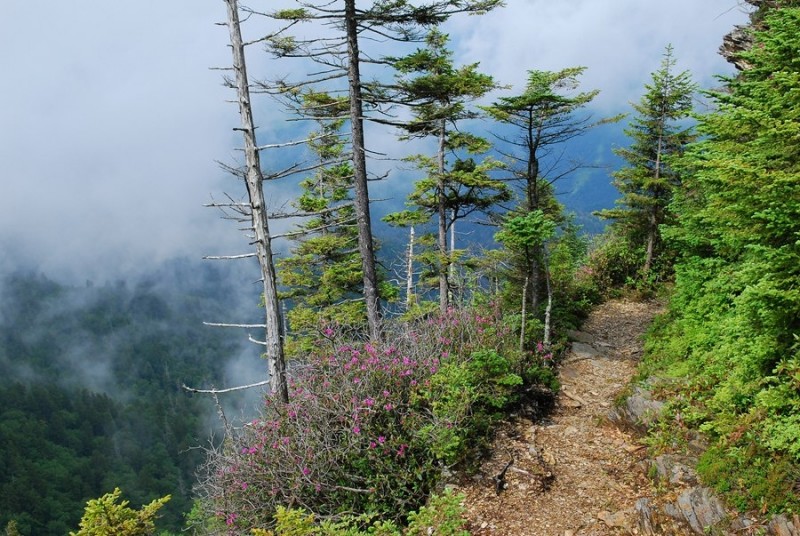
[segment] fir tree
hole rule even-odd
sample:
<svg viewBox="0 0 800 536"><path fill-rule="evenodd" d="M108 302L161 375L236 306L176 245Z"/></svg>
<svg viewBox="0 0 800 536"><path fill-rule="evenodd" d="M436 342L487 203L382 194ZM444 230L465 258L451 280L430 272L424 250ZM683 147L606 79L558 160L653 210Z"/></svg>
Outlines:
<svg viewBox="0 0 800 536"><path fill-rule="evenodd" d="M546 241L552 233L541 234L533 230L558 226L564 221L562 205L555 199L555 183L584 165L580 162L566 161L553 149L597 126L618 119L614 118L596 121L582 111L597 95L600 91L577 92L580 76L586 68L573 67L554 72L533 70L528 72L528 80L524 91L519 94L501 98L485 110L503 126L509 126L511 134L495 134L500 142L498 150L509 162L513 174L511 181L517 184L521 202L506 217L504 228L500 235L512 254L512 275L515 285L515 295L523 295L523 332L526 313L539 314L541 292L546 291L550 297L549 278L546 268ZM536 218L537 224L532 227L520 223L532 224L531 218ZM526 236L514 237L517 230ZM550 221L546 225L542 219Z"/></svg>
<svg viewBox="0 0 800 536"><path fill-rule="evenodd" d="M437 266L440 309L446 311L453 291L454 233L450 233L450 243L448 248L448 231L453 231L455 223L476 211L488 211L497 203L508 199L509 195L505 184L490 177L489 172L499 165L494 159L484 158L477 162L470 156L485 153L490 147L486 140L458 128L465 120L477 118L477 113L468 107L469 102L479 99L497 87L492 77L478 72L478 64L471 64L457 68L453 63L451 51L447 49L448 36L434 29L427 37L427 48L419 49L408 56L394 61L393 65L399 74L397 88L400 101L410 105L413 111L413 119L403 126L405 139L433 137L437 142L436 155L417 155L409 159L427 176L416 183L408 201L413 211L392 215L388 221L396 223L416 223L434 217L437 223L436 242L438 250Z"/></svg>
<svg viewBox="0 0 800 536"><path fill-rule="evenodd" d="M292 86L331 82L342 78L346 80L350 122L354 181L354 203L358 233L358 247L362 262L363 290L371 339L380 339L380 293L369 203L367 153L364 134L365 108L378 105L383 101L379 85L365 84L361 70L363 63L375 63L375 59L362 54L361 49L365 37L398 42L408 42L418 39L420 30L438 26L455 13L481 13L501 5L501 0L438 0L417 6L403 0L377 0L358 7L355 0L327 1L298 3L301 8L281 10L269 14L275 19L294 22L320 22L336 30L328 37L302 39L281 35L268 39L272 51L280 57L291 57L309 59L323 66L323 70L309 80L288 84ZM284 80L270 86L281 91L287 86Z"/></svg>
<svg viewBox="0 0 800 536"><path fill-rule="evenodd" d="M353 171L342 133L348 106L347 99L324 93L309 91L299 97L297 110L302 116L316 120L317 129L310 134L308 145L317 160L309 166L315 170L312 175L301 181L302 193L294 203L300 214L308 219L289 235L298 243L291 251L292 255L278 261L279 277L284 288L283 297L292 301L294 305L287 315L292 341L302 342L325 324L340 323L349 326L359 326L364 320L364 302L358 299L362 277L361 262L357 246L358 235L352 197Z"/></svg>
<svg viewBox="0 0 800 536"><path fill-rule="evenodd" d="M694 139L693 129L684 123L692 111L692 98L697 88L687 71L676 73L672 47L668 46L659 70L652 73L652 82L645 86L646 92L638 103L633 104L636 115L624 132L632 141L630 147L618 149L614 151L627 162L627 166L614 173L614 185L622 194L615 208L598 212L601 217L614 220L617 231L628 239L631 244L643 249L642 276L648 276L661 250L660 226L669 221L668 206L675 190L681 186L681 178L670 165L670 157L680 154L686 145Z"/></svg>

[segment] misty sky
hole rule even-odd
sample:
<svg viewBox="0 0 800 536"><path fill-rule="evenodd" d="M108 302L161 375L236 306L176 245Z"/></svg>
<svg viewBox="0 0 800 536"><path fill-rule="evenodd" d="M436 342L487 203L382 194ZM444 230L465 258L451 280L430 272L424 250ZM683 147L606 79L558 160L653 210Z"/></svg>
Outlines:
<svg viewBox="0 0 800 536"><path fill-rule="evenodd" d="M128 2L6 0L0 4L0 167L0 271L22 263L58 278L113 278L169 257L245 252L247 244L234 227L202 204L226 191L236 191L234 180L220 171L214 160L233 162L238 138L231 128L238 124L237 108L225 101L233 97L222 87L220 72L208 68L229 65L226 28L213 24L224 19L225 7L221 0L140 0ZM731 68L716 54L723 35L747 18L738 0L507 0L508 6L483 17L462 17L446 25L458 62L481 62L481 70L518 89L524 82L527 69L557 69L577 65L587 66L583 87L602 89L595 106L601 114L627 110L627 102L637 100L668 43L673 43L680 69L689 69L704 87L714 86L713 74L730 74ZM262 143L273 143L281 127L272 124L274 103L264 100L255 103L261 121ZM266 56L254 50L248 58L253 70L278 69ZM250 2L254 8L292 2ZM388 133L379 143L391 143Z"/></svg>

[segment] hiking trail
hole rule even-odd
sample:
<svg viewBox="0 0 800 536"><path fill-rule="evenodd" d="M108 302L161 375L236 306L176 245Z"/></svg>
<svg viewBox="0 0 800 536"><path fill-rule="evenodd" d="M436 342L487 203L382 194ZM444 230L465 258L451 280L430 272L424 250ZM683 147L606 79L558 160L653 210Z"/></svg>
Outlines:
<svg viewBox="0 0 800 536"><path fill-rule="evenodd" d="M637 499L652 496L652 486L643 469L646 450L635 437L611 424L606 416L633 376L642 353L642 338L653 317L661 310L658 303L611 300L594 309L580 331L571 334L575 341L559 369L561 388L554 410L543 420L535 422L521 416L502 426L492 444L491 455L484 460L477 474L462 480L455 490L464 493L470 533L474 535L535 536L586 536L621 534L629 527L632 509Z"/></svg>

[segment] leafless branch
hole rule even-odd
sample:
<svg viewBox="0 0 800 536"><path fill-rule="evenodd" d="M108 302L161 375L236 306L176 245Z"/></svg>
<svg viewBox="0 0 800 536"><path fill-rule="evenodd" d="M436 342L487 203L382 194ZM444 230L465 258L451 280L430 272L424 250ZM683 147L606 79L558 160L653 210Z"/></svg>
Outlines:
<svg viewBox="0 0 800 536"><path fill-rule="evenodd" d="M252 384L222 389L203 389L193 388L186 385L182 383L182 388L187 391L193 393L214 394L212 395L220 394L242 390L267 385L271 382L268 380L263 381Z"/></svg>

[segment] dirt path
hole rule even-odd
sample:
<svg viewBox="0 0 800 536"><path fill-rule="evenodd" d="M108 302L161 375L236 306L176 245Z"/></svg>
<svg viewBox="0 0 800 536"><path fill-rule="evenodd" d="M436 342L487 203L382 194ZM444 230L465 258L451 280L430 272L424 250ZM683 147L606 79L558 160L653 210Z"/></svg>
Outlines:
<svg viewBox="0 0 800 536"><path fill-rule="evenodd" d="M637 498L649 496L650 486L641 468L644 449L630 436L607 422L605 416L633 374L642 350L641 337L658 308L656 304L618 300L605 303L593 312L578 335L585 343L576 343L564 362L560 372L562 387L555 410L547 421L535 423L522 418L504 428L495 440L492 457L484 463L479 474L457 489L465 493L471 535L538 536L619 535L631 516L629 512ZM498 494L495 478L513 457L514 462L505 473L505 489Z"/></svg>

